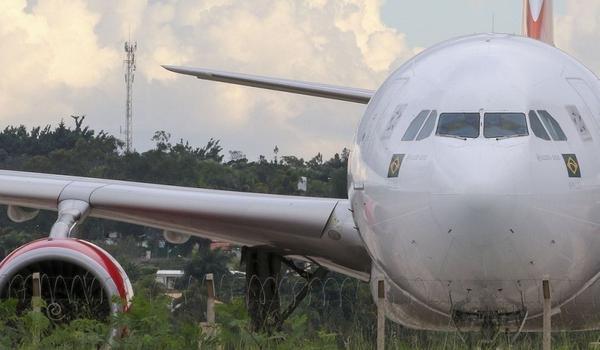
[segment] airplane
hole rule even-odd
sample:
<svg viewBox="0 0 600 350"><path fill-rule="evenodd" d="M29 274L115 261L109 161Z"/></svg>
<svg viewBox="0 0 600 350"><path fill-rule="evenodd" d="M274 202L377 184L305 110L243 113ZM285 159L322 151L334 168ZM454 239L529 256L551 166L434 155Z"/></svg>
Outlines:
<svg viewBox="0 0 600 350"><path fill-rule="evenodd" d="M16 275L25 276L35 271L70 273L85 271L97 278L109 301L113 295L129 301L133 292L124 270L109 254L93 244L70 236L86 217L110 219L163 229L169 243L184 243L191 235L244 245L247 277L256 276L262 281L277 277L280 264L288 264L290 258L308 261L318 266L317 272L304 271L309 279L331 270L370 283L374 299L378 297L379 281L383 281L386 318L414 329L444 331L541 331L546 293L551 290L552 331L600 329L600 161L600 81L589 69L553 45L552 0L524 0L523 35L485 33L455 38L426 49L394 71L376 91L187 67L163 66L171 71L204 79L368 105L355 134L348 167L348 198L330 199L232 192L25 172L0 171L0 203L8 205L8 216L17 223L32 219L40 209L59 212L48 238L32 242L12 252L0 264L0 297L8 297ZM250 296L250 307L260 308L258 301ZM108 312L118 312L120 307L110 303Z"/></svg>

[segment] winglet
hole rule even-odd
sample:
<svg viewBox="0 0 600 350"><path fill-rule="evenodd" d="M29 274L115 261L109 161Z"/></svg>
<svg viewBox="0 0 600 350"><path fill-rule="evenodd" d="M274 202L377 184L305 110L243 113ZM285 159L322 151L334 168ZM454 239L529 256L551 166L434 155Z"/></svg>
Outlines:
<svg viewBox="0 0 600 350"><path fill-rule="evenodd" d="M532 38L542 41L551 45L554 45L553 20L553 7L552 0L524 0L523 17L523 35Z"/></svg>
<svg viewBox="0 0 600 350"><path fill-rule="evenodd" d="M161 66L168 70L176 73L194 76L200 79L215 81L280 91L346 101L364 104L368 103L375 91L370 90L327 85L318 83L298 81L245 74L221 71L211 69L186 67L167 65Z"/></svg>

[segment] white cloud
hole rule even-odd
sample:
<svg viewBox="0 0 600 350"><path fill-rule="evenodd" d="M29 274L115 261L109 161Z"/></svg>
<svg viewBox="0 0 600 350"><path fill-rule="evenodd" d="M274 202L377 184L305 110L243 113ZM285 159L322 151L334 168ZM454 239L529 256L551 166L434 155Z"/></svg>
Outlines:
<svg viewBox="0 0 600 350"><path fill-rule="evenodd" d="M336 14L335 20L337 27L344 31L348 31L354 34L357 44L361 51L364 61L371 70L378 72L385 72L389 70L392 63L396 60L404 60L410 58L413 54L412 50L407 49L407 45L403 34L398 33L395 29L386 26L382 23L380 11L381 7L381 1L371 1L347 0L344 8Z"/></svg>
<svg viewBox="0 0 600 350"><path fill-rule="evenodd" d="M120 35L123 37L129 36L131 32L135 33L141 24L143 15L145 10L148 5L148 0L128 0L126 1L119 1L114 3L110 3L109 6L114 8L115 11L120 20Z"/></svg>
<svg viewBox="0 0 600 350"><path fill-rule="evenodd" d="M566 13L561 16L557 16L555 29L556 45L580 60L597 74L600 74L600 50L598 50L598 43L600 39L600 2L596 0L572 0L567 2Z"/></svg>
<svg viewBox="0 0 600 350"><path fill-rule="evenodd" d="M93 29L100 16L90 12L83 1L49 0L40 1L30 12L25 12L26 0L8 0L0 3L0 44L2 51L0 58L0 97L0 116L2 120L16 115L32 113L41 108L47 112L62 109L68 101L61 101L50 98L53 89L77 89L93 87L98 84L115 65L119 58L115 49L99 46Z"/></svg>
<svg viewBox="0 0 600 350"><path fill-rule="evenodd" d="M71 114L73 109L97 116L89 119L93 127L117 131L122 118L123 95L122 76L122 45L129 32L138 43L138 67L134 89L135 143L139 150L148 147L152 131L165 128L175 136L187 138L198 145L209 137L223 138L223 145L241 149L254 156L277 143L282 151L309 157L318 146L328 155L350 144L354 127L363 110L363 106L193 80L162 70L160 64L182 64L375 89L395 66L413 55L414 50L407 45L405 35L381 22L381 0L186 0L179 1L118 0L37 0L30 13L24 10L27 1L9 0L0 3L0 43L4 52L0 57L0 74L6 77L0 84L0 116L13 123L15 115L28 116L42 124L56 120L56 113ZM39 104L35 106L26 106L33 97ZM103 96L102 100L94 99L94 95ZM9 47L11 54L3 54Z"/></svg>

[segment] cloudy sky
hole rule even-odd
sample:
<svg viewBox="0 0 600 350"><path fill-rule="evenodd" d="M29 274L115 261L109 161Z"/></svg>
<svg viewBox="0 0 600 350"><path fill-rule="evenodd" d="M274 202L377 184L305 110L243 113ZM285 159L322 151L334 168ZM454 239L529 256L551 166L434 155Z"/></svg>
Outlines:
<svg viewBox="0 0 600 350"><path fill-rule="evenodd" d="M134 88L134 147L141 152L152 146L151 137L156 130L167 130L176 139L182 138L201 146L211 137L220 138L225 149L244 150L252 160L260 154L270 156L276 144L281 153L309 157L320 151L328 156L351 144L354 130L365 106L202 81L164 71L159 64L189 65L373 89L395 68L424 48L453 36L489 31L520 33L522 2L515 0L241 0L1 0L0 5L0 120L3 126L21 124L29 126L55 124L73 114L86 114L89 125L117 135L124 122L123 42L129 35L138 42L138 63ZM600 74L600 0L556 0L556 44Z"/></svg>

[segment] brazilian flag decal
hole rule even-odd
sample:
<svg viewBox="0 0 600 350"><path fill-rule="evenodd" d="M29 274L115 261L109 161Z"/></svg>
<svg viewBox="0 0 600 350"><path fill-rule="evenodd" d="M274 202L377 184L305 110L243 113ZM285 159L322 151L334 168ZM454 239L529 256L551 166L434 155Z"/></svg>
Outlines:
<svg viewBox="0 0 600 350"><path fill-rule="evenodd" d="M388 170L388 178L397 177L398 177L399 171L405 154L394 154L390 162Z"/></svg>
<svg viewBox="0 0 600 350"><path fill-rule="evenodd" d="M580 178L581 176L581 172L579 164L577 158L575 154L562 154L565 163L567 168L568 176L572 178Z"/></svg>

